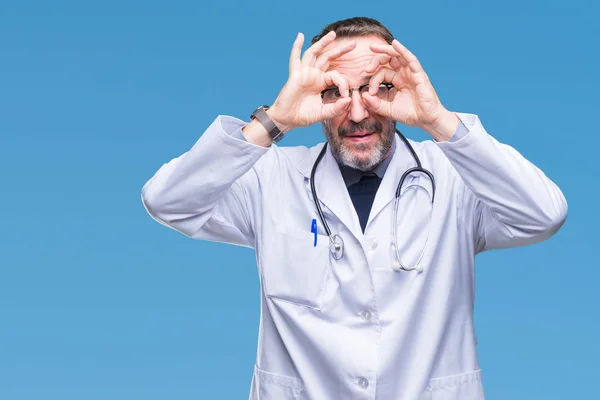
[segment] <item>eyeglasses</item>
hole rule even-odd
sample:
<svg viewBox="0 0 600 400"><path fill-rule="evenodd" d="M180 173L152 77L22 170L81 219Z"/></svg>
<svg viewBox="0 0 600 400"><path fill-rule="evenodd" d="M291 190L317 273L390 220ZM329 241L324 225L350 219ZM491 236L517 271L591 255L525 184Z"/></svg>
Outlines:
<svg viewBox="0 0 600 400"><path fill-rule="evenodd" d="M340 91L338 87L333 87L325 89L321 93L321 97L324 103L328 104L330 103L334 103L342 97ZM389 92L394 86L390 83L383 82L379 86L377 91L376 96L380 98L385 98L388 96ZM369 87L368 83L362 85L357 88L349 88L349 96L352 96L353 91L356 90L362 95L363 93L368 92Z"/></svg>

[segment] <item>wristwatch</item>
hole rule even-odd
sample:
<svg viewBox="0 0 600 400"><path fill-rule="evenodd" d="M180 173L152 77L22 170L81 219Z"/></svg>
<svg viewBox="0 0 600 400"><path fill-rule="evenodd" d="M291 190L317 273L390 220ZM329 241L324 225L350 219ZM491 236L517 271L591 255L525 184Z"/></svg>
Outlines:
<svg viewBox="0 0 600 400"><path fill-rule="evenodd" d="M267 131L270 137L273 141L275 143L282 139L284 135L283 134L266 112L269 108L266 104L257 108L250 116L251 120L255 119L259 121Z"/></svg>

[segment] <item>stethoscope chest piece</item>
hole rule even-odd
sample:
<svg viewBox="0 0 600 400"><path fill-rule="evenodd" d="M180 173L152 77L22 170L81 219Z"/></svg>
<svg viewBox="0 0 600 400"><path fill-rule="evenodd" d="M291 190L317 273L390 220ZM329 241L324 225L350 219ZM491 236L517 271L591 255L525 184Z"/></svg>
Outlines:
<svg viewBox="0 0 600 400"><path fill-rule="evenodd" d="M334 234L331 238L330 243L330 252L331 252L334 259L337 260L341 259L343 255L344 249L344 244L342 239L338 234Z"/></svg>

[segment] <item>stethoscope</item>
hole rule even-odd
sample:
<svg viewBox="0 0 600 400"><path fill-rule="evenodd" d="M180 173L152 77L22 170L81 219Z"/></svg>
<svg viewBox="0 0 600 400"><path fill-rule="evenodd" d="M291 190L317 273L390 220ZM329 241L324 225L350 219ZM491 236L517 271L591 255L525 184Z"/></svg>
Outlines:
<svg viewBox="0 0 600 400"><path fill-rule="evenodd" d="M400 195L403 183L408 175L415 172L423 173L431 180L432 188L432 196L431 201L433 205L435 194L435 180L433 174L422 166L419 158L414 149L404 135L396 128L396 132L410 151L415 161L416 166L405 171L400 180L396 190L394 202L394 212L393 216L394 220L393 227L394 245L398 262L397 269L408 271L415 270L422 273L423 269L420 263L423 257L426 248L427 240L419 258L415 266L409 268L402 263L397 242L397 220ZM330 240L329 248L334 259L338 260L342 258L344 253L344 244L343 240L339 234L332 234L324 215L319 201L317 195L315 185L315 173L318 165L326 153L328 143L326 142L314 163L311 172L311 190L314 202L321 221Z"/></svg>

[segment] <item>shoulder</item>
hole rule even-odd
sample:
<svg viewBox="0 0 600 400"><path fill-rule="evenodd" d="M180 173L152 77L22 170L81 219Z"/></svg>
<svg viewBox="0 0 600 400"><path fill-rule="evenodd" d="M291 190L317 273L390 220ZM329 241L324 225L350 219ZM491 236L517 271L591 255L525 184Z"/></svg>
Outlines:
<svg viewBox="0 0 600 400"><path fill-rule="evenodd" d="M447 156L433 139L429 139L421 141L408 140L418 156L421 162L423 167L429 170L436 176L444 177L448 182L456 183L457 172Z"/></svg>
<svg viewBox="0 0 600 400"><path fill-rule="evenodd" d="M273 144L267 154L267 157L271 159L271 162L276 164L278 168L290 171L297 171L308 176L316 159L326 143L322 142L310 147L306 146L281 146Z"/></svg>
<svg viewBox="0 0 600 400"><path fill-rule="evenodd" d="M447 158L437 144L432 139L428 139L420 141L416 141L408 138L408 141L415 151L419 157L428 160L434 164L441 162L447 161Z"/></svg>

